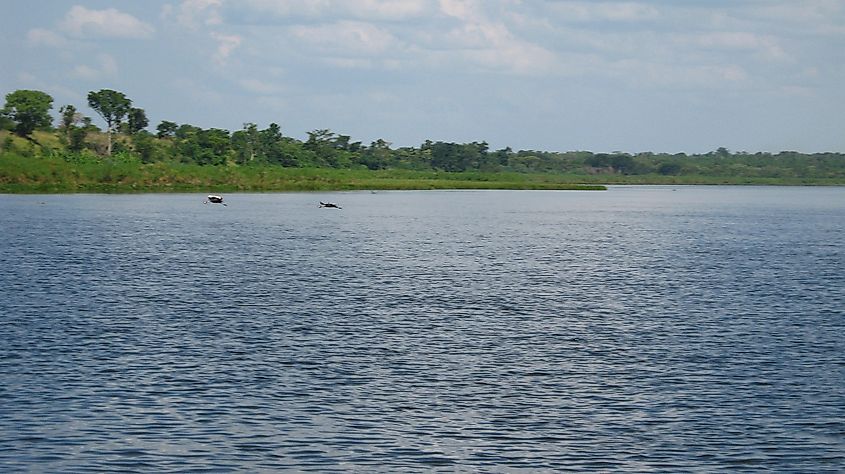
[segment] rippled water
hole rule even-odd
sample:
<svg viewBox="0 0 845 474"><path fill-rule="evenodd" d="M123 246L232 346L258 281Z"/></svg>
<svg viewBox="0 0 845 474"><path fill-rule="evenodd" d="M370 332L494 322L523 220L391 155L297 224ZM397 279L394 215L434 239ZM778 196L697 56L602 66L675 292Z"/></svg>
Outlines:
<svg viewBox="0 0 845 474"><path fill-rule="evenodd" d="M845 460L845 188L615 187L606 192L515 192L501 191L227 195L228 207L202 204L203 195L0 196L0 466L3 471L316 471L713 470L842 471ZM338 201L343 210L316 208L319 200Z"/></svg>

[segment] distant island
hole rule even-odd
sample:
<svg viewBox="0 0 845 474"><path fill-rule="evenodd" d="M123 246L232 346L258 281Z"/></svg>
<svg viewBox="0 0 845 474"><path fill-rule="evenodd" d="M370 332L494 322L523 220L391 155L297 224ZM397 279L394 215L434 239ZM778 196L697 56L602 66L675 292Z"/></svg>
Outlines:
<svg viewBox="0 0 845 474"><path fill-rule="evenodd" d="M308 131L305 141L284 135L275 122L262 130L252 122L235 131L162 121L151 133L145 110L137 107L121 92L105 89L89 92L87 105L104 119L105 129L96 126L73 105L60 106L57 124L50 114L54 98L39 90L18 90L7 94L0 116L0 193L130 192L285 191L377 189L554 189L601 190L607 184L720 184L845 185L845 154L837 152L807 154L790 151L763 153L732 152L722 147L704 154L566 152L504 149L490 150L486 142L456 143L427 140L418 147L394 147L382 138L367 145L327 129Z"/></svg>

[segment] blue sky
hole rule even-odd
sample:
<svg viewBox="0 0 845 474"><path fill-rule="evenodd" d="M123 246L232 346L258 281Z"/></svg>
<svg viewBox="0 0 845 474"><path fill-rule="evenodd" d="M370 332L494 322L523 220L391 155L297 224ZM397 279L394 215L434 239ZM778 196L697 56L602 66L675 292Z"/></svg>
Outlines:
<svg viewBox="0 0 845 474"><path fill-rule="evenodd" d="M110 88L123 92L150 117L151 131L162 120L235 130L252 121L262 128L277 122L285 135L305 139L308 131L327 128L368 144L380 137L397 146L417 146L427 139L458 142L487 141L493 149L505 147L553 151L706 152L722 146L734 151L845 151L845 0L670 0L610 1L520 0L158 0L128 1L0 0L0 90L4 95L18 89L39 89L54 96L54 117L59 106L72 104L102 124L85 103L88 91Z"/></svg>

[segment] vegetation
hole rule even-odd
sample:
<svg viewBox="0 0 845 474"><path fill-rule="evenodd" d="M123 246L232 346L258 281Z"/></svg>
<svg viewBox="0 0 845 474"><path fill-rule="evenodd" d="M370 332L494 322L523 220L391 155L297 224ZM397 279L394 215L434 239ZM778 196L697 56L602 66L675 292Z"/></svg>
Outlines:
<svg viewBox="0 0 845 474"><path fill-rule="evenodd" d="M131 106L131 101L122 93L108 89L104 89L98 92L90 92L88 95L88 105L100 115L105 121L107 125L107 134L108 138L107 155L111 157L112 151L112 136L115 130L120 124L123 118L130 112Z"/></svg>
<svg viewBox="0 0 845 474"><path fill-rule="evenodd" d="M51 119L48 112L52 105L53 99L45 93L39 91L27 90L19 90L6 95L6 103L2 112L14 125L13 131L21 137L27 137L38 127L49 127Z"/></svg>
<svg viewBox="0 0 845 474"><path fill-rule="evenodd" d="M6 95L6 103L0 114L0 192L149 191L186 191L376 189L491 188L528 189L602 189L604 184L845 184L845 153L804 154L788 151L777 153L733 153L723 148L705 154L595 153L585 151L555 152L503 149L490 151L486 142L456 143L427 141L418 147L394 147L382 138L367 145L326 129L310 131L305 141L283 135L280 126L272 122L265 130L250 122L235 131L162 121L153 134L145 130L149 125L145 110L131 106L133 102L122 93L106 89L88 93L88 106L100 115L107 125L103 132L72 105L60 106L58 126L53 129L49 113L54 99L42 92L20 90Z"/></svg>

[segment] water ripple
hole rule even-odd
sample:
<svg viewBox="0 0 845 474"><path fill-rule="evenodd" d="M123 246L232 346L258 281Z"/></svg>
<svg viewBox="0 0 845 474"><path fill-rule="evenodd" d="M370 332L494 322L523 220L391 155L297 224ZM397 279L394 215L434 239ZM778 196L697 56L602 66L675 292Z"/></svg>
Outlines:
<svg viewBox="0 0 845 474"><path fill-rule="evenodd" d="M110 196L0 196L0 223L5 241L0 258L0 370L0 467L7 472L50 471L76 472L461 471L774 471L839 472L845 463L845 245L845 197L839 188L733 188L729 199L721 188L616 188L606 193L513 192L345 193L334 197L345 204L342 213L317 212L309 194L232 195L228 208L213 208L188 195ZM45 201L34 214L26 199Z"/></svg>

